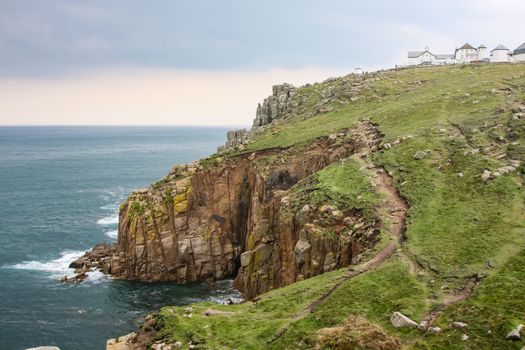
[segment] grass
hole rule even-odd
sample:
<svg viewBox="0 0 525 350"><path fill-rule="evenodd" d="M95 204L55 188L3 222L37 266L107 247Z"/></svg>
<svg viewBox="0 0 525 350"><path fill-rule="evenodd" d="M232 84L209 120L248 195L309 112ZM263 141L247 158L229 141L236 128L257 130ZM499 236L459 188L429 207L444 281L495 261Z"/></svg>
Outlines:
<svg viewBox="0 0 525 350"><path fill-rule="evenodd" d="M345 270L338 270L293 284L284 288L271 291L263 295L258 303L249 302L235 305L218 305L214 303L198 303L183 307L166 307L161 310L160 315L164 327L159 337L168 337L172 342L179 341L186 345L189 341L200 344L201 348L214 349L259 349L268 347L267 341L279 333L280 328L289 324L295 315L318 298L335 283L344 274ZM203 316L204 311L210 307L214 309L228 311L235 314L224 316ZM191 312L191 318L188 316Z"/></svg>
<svg viewBox="0 0 525 350"><path fill-rule="evenodd" d="M314 348L317 330L338 325L350 315L363 317L403 340L406 348L427 349L476 349L521 348L522 344L504 342L504 335L519 323L525 323L524 289L525 197L522 186L524 179L523 164L515 171L484 182L480 177L485 169L494 170L509 164L510 159L525 161L525 118L511 119L525 99L525 66L520 64L476 65L404 69L381 73L377 78L369 81L359 100L333 103L333 111L310 116L324 89L334 90L336 96L343 96L348 87L342 78L297 89L305 102L300 113L272 126L247 147L247 152L272 148L302 147L321 137L354 126L358 120L366 119L376 123L383 134L383 142L393 146L375 151L371 160L391 173L395 186L410 204L403 253L419 263L424 275L414 277L402 259L394 258L377 269L347 281L311 315L297 320L295 315L338 282L343 272L337 271L315 277L265 294L260 302L229 306L195 303L192 319L184 315L184 308L164 308L161 313L165 326L161 334L184 343L192 339L206 343L201 348L276 349ZM365 211L372 209L377 199L366 173L352 159L327 167L293 189L300 199L313 204L331 204ZM438 303L442 295L460 286L473 276L483 278L472 297L448 308L436 322L445 329L451 320L460 320L469 323L467 343L460 340L461 333L449 330L438 336L424 336L419 331L393 329L387 320L393 311L401 311L417 320L432 306L426 300ZM203 317L201 311L209 307L233 311L234 315ZM261 168L278 159L273 155L261 161ZM418 150L426 152L423 159L413 159ZM204 161L207 166L215 166L214 158Z"/></svg>
<svg viewBox="0 0 525 350"><path fill-rule="evenodd" d="M352 159L346 159L326 167L305 181L297 185L293 190L298 196L300 200L295 206L298 209L307 203L319 206L326 204L334 205L340 208L362 210L368 213L368 216L373 216L372 212L377 202L379 196L375 191L367 174L361 168L361 164Z"/></svg>
<svg viewBox="0 0 525 350"><path fill-rule="evenodd" d="M407 266L397 259L393 259L376 270L366 273L346 282L335 292L313 313L291 325L280 341L272 346L276 349L293 349L298 348L298 343L304 344L304 348L312 348L315 343L317 329L339 325L349 315L361 316L383 328L390 334L406 338L418 331L411 330L399 330L390 325L389 318L394 311L400 311L416 320L424 313L426 306L424 300L427 293L425 287L418 282L415 277L411 275Z"/></svg>
<svg viewBox="0 0 525 350"><path fill-rule="evenodd" d="M490 277L483 281L471 298L447 309L445 313L436 321L445 331L443 336L427 339L426 344L417 346L414 348L437 349L519 349L523 348L523 342L510 342L504 339L507 333L520 324L524 323L525 307L525 290L523 286L525 279L525 271L523 267L525 263L525 250L521 250L518 254L510 258L508 262ZM469 335L468 341L464 342L459 339L462 333L448 329L448 323L458 320L465 322L470 326L465 332Z"/></svg>

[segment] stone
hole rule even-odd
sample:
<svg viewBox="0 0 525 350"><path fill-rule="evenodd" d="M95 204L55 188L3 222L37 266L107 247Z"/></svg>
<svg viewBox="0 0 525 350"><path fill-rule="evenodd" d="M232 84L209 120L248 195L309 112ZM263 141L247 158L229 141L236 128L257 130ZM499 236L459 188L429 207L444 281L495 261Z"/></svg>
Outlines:
<svg viewBox="0 0 525 350"><path fill-rule="evenodd" d="M427 329L427 333L432 334L438 334L442 332L440 331L442 331L440 327L430 327Z"/></svg>
<svg viewBox="0 0 525 350"><path fill-rule="evenodd" d="M516 341L521 339L521 332L524 326L520 324L516 328L512 330L506 335L505 339L508 340Z"/></svg>
<svg viewBox="0 0 525 350"><path fill-rule="evenodd" d="M137 335L136 333L131 333L124 336L119 337L115 339L109 339L106 343L106 350L132 350L133 348L133 342L135 339Z"/></svg>
<svg viewBox="0 0 525 350"><path fill-rule="evenodd" d="M423 151L418 151L413 155L413 159L416 160L420 160L424 159L427 155L427 153Z"/></svg>
<svg viewBox="0 0 525 350"><path fill-rule="evenodd" d="M53 346L38 346L40 347L29 348L25 350L60 350L60 348Z"/></svg>
<svg viewBox="0 0 525 350"><path fill-rule="evenodd" d="M393 326L397 328L417 328L418 324L414 321L408 317L399 312L394 312L391 317L390 321Z"/></svg>
<svg viewBox="0 0 525 350"><path fill-rule="evenodd" d="M332 218L338 221L343 219L344 215L342 211L338 210L333 210L331 213Z"/></svg>
<svg viewBox="0 0 525 350"><path fill-rule="evenodd" d="M461 340L464 341L468 340L469 338L470 337L466 334L464 334L461 336Z"/></svg>
<svg viewBox="0 0 525 350"><path fill-rule="evenodd" d="M242 267L246 267L250 265L251 264L254 253L254 252L250 250L242 253L240 258L241 264Z"/></svg>
<svg viewBox="0 0 525 350"><path fill-rule="evenodd" d="M422 331L426 331L428 329L429 325L428 321L424 320L423 320L419 323L418 328L418 329Z"/></svg>
<svg viewBox="0 0 525 350"><path fill-rule="evenodd" d="M176 341L173 345L175 349L180 349L182 347L182 343L180 341Z"/></svg>
<svg viewBox="0 0 525 350"><path fill-rule="evenodd" d="M487 182L492 176L491 172L489 170L485 169L482 174L481 177L481 178L483 182Z"/></svg>
<svg viewBox="0 0 525 350"><path fill-rule="evenodd" d="M468 327L467 323L461 322L456 321L449 324L450 328L455 329L464 329Z"/></svg>
<svg viewBox="0 0 525 350"><path fill-rule="evenodd" d="M311 248L311 245L309 241L305 238L301 237L297 242L294 248L295 257L297 265L301 265L305 262L305 258L306 254L310 252Z"/></svg>
<svg viewBox="0 0 525 350"><path fill-rule="evenodd" d="M281 200L281 204L284 206L289 206L290 204L290 198L287 196L283 197Z"/></svg>
<svg viewBox="0 0 525 350"><path fill-rule="evenodd" d="M320 207L321 214L322 213L330 213L336 209L333 206L326 204Z"/></svg>

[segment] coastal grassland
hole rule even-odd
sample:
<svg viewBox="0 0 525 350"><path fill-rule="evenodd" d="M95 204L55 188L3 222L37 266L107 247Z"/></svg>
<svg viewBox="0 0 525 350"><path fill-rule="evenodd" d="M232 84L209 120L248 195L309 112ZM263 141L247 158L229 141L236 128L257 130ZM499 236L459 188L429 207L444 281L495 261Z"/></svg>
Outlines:
<svg viewBox="0 0 525 350"><path fill-rule="evenodd" d="M345 268L299 282L281 289L274 290L262 295L258 303L250 302L234 305L221 305L213 303L198 303L182 307L165 307L160 312L160 316L163 327L157 337L166 338L174 342L181 341L184 345L191 341L202 348L210 349L261 349L267 347L267 343L281 328L289 324L295 315L319 298L329 289L342 278L346 272ZM205 316L203 312L209 308L234 313L230 315L223 315Z"/></svg>
<svg viewBox="0 0 525 350"><path fill-rule="evenodd" d="M387 333L407 340L418 332L410 329L396 329L389 322L390 315L395 311L400 311L416 320L420 318L426 310L425 298L428 294L427 288L410 273L409 267L400 260L395 257L377 269L363 274L347 281L339 288L313 312L304 318L291 323L286 331L271 348L278 349L297 349L299 344L303 344L302 348L313 348L315 344L316 333L319 329L336 326L350 315L361 316L383 328Z"/></svg>
<svg viewBox="0 0 525 350"><path fill-rule="evenodd" d="M318 329L337 325L350 315L364 316L372 322L382 326L389 332L396 336L407 337L416 331L396 330L387 321L393 311L400 310L417 319L424 311L425 305L424 301L427 291L410 273L408 266L395 259L375 270L346 281L312 313L301 316L301 312L325 293L346 274L346 269L330 272L262 295L261 300L255 303L251 302L235 305L219 305L212 303L199 303L183 307L166 307L160 311L161 323L165 324L159 337L167 337L172 341L180 341L184 344L190 341L197 344L196 348L217 349L283 349L312 348ZM204 311L209 308L233 313L232 314L205 316Z"/></svg>
<svg viewBox="0 0 525 350"><path fill-rule="evenodd" d="M442 278L463 278L476 274L483 276L491 272L493 267L504 263L525 241L523 194L519 175L509 174L498 177L486 183L480 179L484 169L495 169L503 164L477 154L464 154L469 150L461 141L444 139L436 135L432 138L423 137L401 144L393 150L389 150L377 155L376 161L392 173L401 193L410 203L405 247L419 262ZM427 157L421 160L414 160L413 155L419 149L430 150Z"/></svg>
<svg viewBox="0 0 525 350"><path fill-rule="evenodd" d="M522 342L510 342L504 339L507 333L520 324L524 323L523 316L525 312L525 289L523 285L525 278L525 249L509 259L507 263L481 283L471 298L450 307L437 319L436 324L442 327L446 332L440 337L430 337L426 339L425 343L421 343L413 348L422 349L520 349L524 346ZM469 324L467 332L470 337L466 346L460 339L462 332L450 330L447 325L454 320L460 320Z"/></svg>
<svg viewBox="0 0 525 350"><path fill-rule="evenodd" d="M512 174L503 175L485 183L480 179L484 169L494 170L509 164L508 154L523 161L524 120L512 121L511 117L516 104L525 98L525 65L474 65L395 70L385 73L379 78L369 83L374 99L368 97L348 104L328 113L319 114L309 119L298 116L269 130L248 147L252 150L268 147L286 147L350 127L359 119L368 119L376 123L383 134L385 144L408 135L411 139L374 154L374 161L388 170L393 176L399 190L410 203L406 248L411 255L442 279L460 279L476 274L483 276L492 272L490 266L500 265L516 252L518 246L525 242L522 167ZM425 158L420 160L412 158L417 151L427 152Z"/></svg>
<svg viewBox="0 0 525 350"><path fill-rule="evenodd" d="M379 194L374 190L368 174L362 168L361 164L350 158L330 165L298 184L292 188L293 193L300 199L299 204L295 204L295 209L300 209L301 206L307 203L319 206L326 204L334 205L340 208L363 210L370 216L379 198Z"/></svg>
<svg viewBox="0 0 525 350"><path fill-rule="evenodd" d="M264 294L260 302L229 306L195 303L192 318L185 317L185 308L164 308L160 314L166 325L160 335L185 342L198 337L207 344L202 348L277 349L313 348L317 330L339 324L350 315L360 316L380 326L388 333L402 339L409 349L475 349L520 348L524 345L504 341L505 334L522 321L525 314L524 292L525 196L523 188L525 153L525 118L512 118L525 104L525 64L502 65L475 65L403 69L386 72L368 83L362 98L344 105L336 104L334 110L307 118L302 114L291 117L272 126L247 147L247 152L272 148L300 147L324 136L355 126L356 122L363 119L375 122L384 136L381 148L371 155L373 164L384 168L392 177L394 186L409 203L406 230L402 250L380 267L346 281L310 314L297 318L298 314L342 279L345 270L328 273ZM355 161L347 160L325 168L293 189L298 195L306 195L312 203L334 202L340 205L366 210L372 208L378 197L371 188L365 172ZM400 311L417 320L462 287L474 288L473 294L465 300L447 307L435 323L445 331L439 335L426 335L414 330L393 329L388 320L393 311ZM487 170L494 172L518 160L522 162L513 171L483 180L481 175ZM468 322L468 341L459 340L463 332L447 330L450 321ZM202 312L209 307L235 312L227 316L202 317ZM310 96L320 93L324 84L308 87ZM416 274L406 261L411 261L421 272ZM327 83L337 87L337 80Z"/></svg>
<svg viewBox="0 0 525 350"><path fill-rule="evenodd" d="M395 139L397 136L447 124L451 121L460 121L470 116L491 115L496 107L502 105L510 98L517 98L516 94L491 94L492 90L513 87L519 89L525 81L525 65L519 64L509 65L478 65L419 68L396 70L383 73L380 78L369 83L370 90L363 91L363 99L342 105L337 105L333 111L316 115L310 118L305 118L304 114L291 117L285 122L274 125L247 147L248 151L270 148L282 148L302 143L307 143L316 138L350 127L359 119L369 119L380 124L382 132L386 133L386 139Z"/></svg>

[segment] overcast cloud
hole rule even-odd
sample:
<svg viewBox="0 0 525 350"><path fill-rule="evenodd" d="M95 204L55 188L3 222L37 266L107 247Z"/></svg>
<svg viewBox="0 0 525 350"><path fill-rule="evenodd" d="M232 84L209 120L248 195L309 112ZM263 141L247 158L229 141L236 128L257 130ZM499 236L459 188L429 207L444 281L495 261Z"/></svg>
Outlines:
<svg viewBox="0 0 525 350"><path fill-rule="evenodd" d="M277 78L302 80L295 75L303 70L332 73L352 71L357 66L373 69L393 66L404 62L406 51L420 49L426 46L444 53L452 52L455 46L468 42L474 45L485 44L490 49L501 43L512 49L525 41L523 22L525 15L525 0L442 0L438 2L407 1L294 0L280 1L224 0L200 0L184 1L168 0L146 1L131 0L51 1L29 0L1 0L0 5L0 91L14 84L19 87L20 100L24 98L23 82L27 84L27 99L33 98L31 92L35 85L46 81L61 84L66 92L68 83L78 84L86 76L103 80L120 72L129 85L134 71L157 71L147 78L150 82L163 71L176 78L178 72L195 73L210 72L215 78L230 72L238 79L243 74L244 89L261 90L263 72L282 72ZM59 116L59 109L33 111L29 108L8 106L0 98L0 123L10 123L15 115ZM235 111L227 122L236 123L252 118L253 110L242 112ZM181 119L186 111L171 108L165 113ZM201 110L203 124L209 122L213 108ZM126 114L126 108L114 114L114 123L125 123L117 114ZM79 122L68 111L73 123ZM316 73L303 78L318 77ZM252 83L245 79L254 76Z"/></svg>

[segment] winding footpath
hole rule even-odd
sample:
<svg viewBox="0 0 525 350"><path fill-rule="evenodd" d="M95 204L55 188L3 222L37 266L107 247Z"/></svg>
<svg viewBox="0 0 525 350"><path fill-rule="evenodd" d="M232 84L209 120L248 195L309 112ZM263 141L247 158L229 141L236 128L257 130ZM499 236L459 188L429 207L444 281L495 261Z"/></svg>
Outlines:
<svg viewBox="0 0 525 350"><path fill-rule="evenodd" d="M348 272L329 290L306 308L299 312L294 319L300 319L313 312L326 300L345 282L352 278L376 268L380 266L396 252L401 246L405 229L406 214L408 209L408 205L405 200L401 197L392 185L390 178L383 169L379 169L367 162L366 158L369 152L356 155L352 158L360 163L371 172L372 179L377 192L385 196L376 210L378 213L387 212L392 224L388 231L390 236L390 240L386 247L382 249L371 259L359 265L350 267Z"/></svg>

